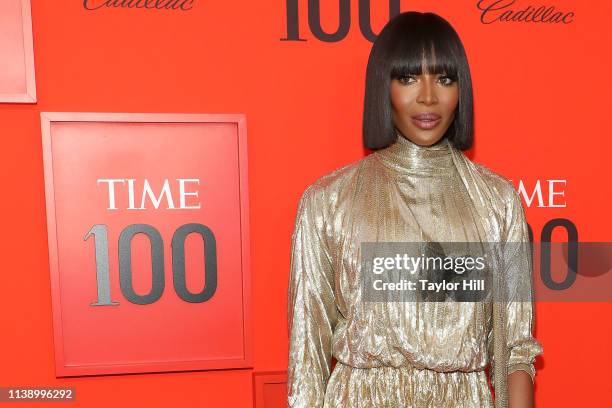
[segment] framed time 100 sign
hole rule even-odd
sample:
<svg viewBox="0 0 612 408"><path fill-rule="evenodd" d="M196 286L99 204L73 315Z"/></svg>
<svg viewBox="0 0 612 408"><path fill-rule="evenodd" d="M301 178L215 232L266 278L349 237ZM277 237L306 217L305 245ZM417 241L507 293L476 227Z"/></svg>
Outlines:
<svg viewBox="0 0 612 408"><path fill-rule="evenodd" d="M239 368L252 367L251 341L246 120L243 115L55 113L41 113L42 128L56 375L63 376Z"/></svg>

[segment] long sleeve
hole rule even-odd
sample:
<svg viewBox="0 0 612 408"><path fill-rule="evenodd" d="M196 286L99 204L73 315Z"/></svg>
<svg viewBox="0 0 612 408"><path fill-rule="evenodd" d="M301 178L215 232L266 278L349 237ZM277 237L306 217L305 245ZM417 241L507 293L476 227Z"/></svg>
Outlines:
<svg viewBox="0 0 612 408"><path fill-rule="evenodd" d="M516 190L512 189L512 194L506 210L503 252L504 274L508 286L507 291L506 338L508 350L508 375L518 370L526 371L534 382L536 373L534 363L536 356L543 353L543 349L541 345L534 337L532 333L534 324L534 309L532 279L532 256L526 219L523 206Z"/></svg>
<svg viewBox="0 0 612 408"><path fill-rule="evenodd" d="M325 225L323 206L325 202L316 200L314 188L310 187L303 194L299 203L295 225L292 237L292 244L288 293L288 319L289 341L288 376L288 406L294 408L319 408L323 406L325 391L331 368L331 343L337 314L333 288L333 271L331 257L326 243L324 231Z"/></svg>

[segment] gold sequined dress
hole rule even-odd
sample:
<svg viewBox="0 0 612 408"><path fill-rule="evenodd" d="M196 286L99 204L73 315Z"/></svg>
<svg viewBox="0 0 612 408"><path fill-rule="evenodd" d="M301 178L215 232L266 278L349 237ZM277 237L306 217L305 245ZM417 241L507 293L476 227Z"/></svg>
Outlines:
<svg viewBox="0 0 612 408"><path fill-rule="evenodd" d="M528 239L524 212L518 195L509 181L483 166L473 163L445 139L433 146L423 147L399 136L394 144L320 178L305 190L300 200L293 234L288 299L289 356L288 373L288 406L295 408L353 408L380 407L493 408L493 400L484 369L493 362L493 310L490 302L363 302L361 289L360 248L361 242L417 242L423 240L442 242L521 241ZM510 304L505 310L503 342L497 351L505 351L505 371L525 370L535 379L534 359L544 350L532 334L534 319L532 303ZM485 187L476 188L471 180L479 180ZM332 356L338 361L331 371ZM526 264L526 281L530 282L529 271ZM496 215L489 220L489 212Z"/></svg>

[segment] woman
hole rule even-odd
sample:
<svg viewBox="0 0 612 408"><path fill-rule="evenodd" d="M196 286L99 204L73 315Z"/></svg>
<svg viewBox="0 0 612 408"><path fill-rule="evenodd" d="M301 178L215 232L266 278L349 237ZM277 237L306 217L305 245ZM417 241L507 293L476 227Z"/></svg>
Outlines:
<svg viewBox="0 0 612 408"><path fill-rule="evenodd" d="M532 334L533 310L531 301L483 302L366 302L362 297L361 243L368 242L453 242L528 243L528 230L520 198L509 180L471 161L460 151L472 146L472 90L468 64L460 38L447 21L432 13L405 12L392 19L382 30L372 48L367 68L363 131L364 145L376 152L324 176L307 188L300 199L292 242L291 270L288 295L290 342L288 374L288 406L298 408L419 407L493 407L493 399L484 369L490 364L495 394L495 407L525 408L533 405L534 358L544 350ZM492 270L518 270L522 290L531 293L531 253L507 255L492 256ZM495 291L507 284L499 274ZM331 373L332 355L337 362Z"/></svg>

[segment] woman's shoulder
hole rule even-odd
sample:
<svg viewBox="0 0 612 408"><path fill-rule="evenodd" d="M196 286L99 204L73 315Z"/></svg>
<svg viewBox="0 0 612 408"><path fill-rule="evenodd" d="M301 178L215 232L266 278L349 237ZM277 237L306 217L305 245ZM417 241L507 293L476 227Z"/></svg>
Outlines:
<svg viewBox="0 0 612 408"><path fill-rule="evenodd" d="M343 191L355 185L357 178L365 166L370 160L370 155L335 169L320 176L305 189L304 195L310 194L317 195L337 195Z"/></svg>
<svg viewBox="0 0 612 408"><path fill-rule="evenodd" d="M506 177L483 164L472 161L472 162L480 175L485 180L487 184L493 191L497 195L505 202L508 203L514 200L518 195L518 193L510 180Z"/></svg>

